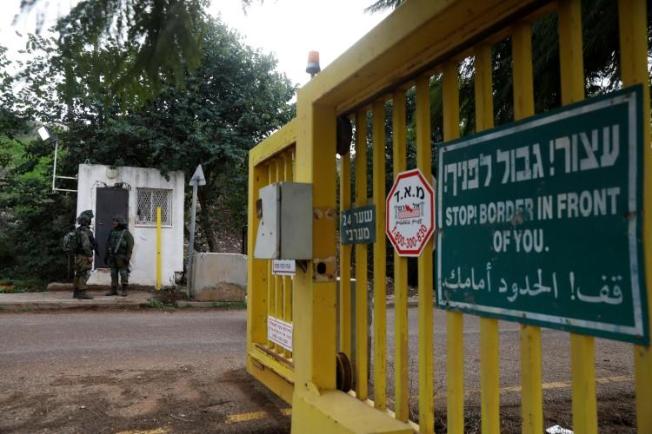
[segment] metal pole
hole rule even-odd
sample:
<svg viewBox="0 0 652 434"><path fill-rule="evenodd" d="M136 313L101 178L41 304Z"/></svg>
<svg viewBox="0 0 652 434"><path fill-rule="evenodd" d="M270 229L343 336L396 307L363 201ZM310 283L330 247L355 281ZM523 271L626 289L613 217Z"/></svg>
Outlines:
<svg viewBox="0 0 652 434"><path fill-rule="evenodd" d="M194 181L193 186L193 191L191 211L190 234L188 252L187 268L188 274L187 282L188 288L188 295L191 299L193 294L192 281L192 269L194 253L195 226L196 222L197 195L198 183Z"/></svg>
<svg viewBox="0 0 652 434"><path fill-rule="evenodd" d="M57 168L58 150L58 139L55 138L55 145L54 160L53 169L52 186L52 190L56 192L56 188L55 184Z"/></svg>
<svg viewBox="0 0 652 434"><path fill-rule="evenodd" d="M161 235L161 208L157 206L156 211L156 289L160 290L162 286L161 259L161 250L162 244Z"/></svg>

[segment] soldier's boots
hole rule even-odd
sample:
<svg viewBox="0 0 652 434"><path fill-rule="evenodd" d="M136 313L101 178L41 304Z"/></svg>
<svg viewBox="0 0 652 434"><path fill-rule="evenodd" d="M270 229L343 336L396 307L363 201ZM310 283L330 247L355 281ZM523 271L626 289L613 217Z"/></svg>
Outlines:
<svg viewBox="0 0 652 434"><path fill-rule="evenodd" d="M121 294L120 295L124 297L128 296L127 295L128 284L122 284Z"/></svg>
<svg viewBox="0 0 652 434"><path fill-rule="evenodd" d="M116 296L118 295L118 291L116 286L112 286L110 292L105 293L105 296Z"/></svg>
<svg viewBox="0 0 652 434"><path fill-rule="evenodd" d="M73 292L73 298L80 299L93 299L93 297L84 290L79 290L75 289Z"/></svg>

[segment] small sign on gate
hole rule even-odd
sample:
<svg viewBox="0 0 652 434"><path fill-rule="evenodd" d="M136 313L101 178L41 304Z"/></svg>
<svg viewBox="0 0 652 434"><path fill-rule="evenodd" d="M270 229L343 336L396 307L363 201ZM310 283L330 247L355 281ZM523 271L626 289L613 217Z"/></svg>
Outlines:
<svg viewBox="0 0 652 434"><path fill-rule="evenodd" d="M296 273L296 260L272 260L272 275L290 276L294 276Z"/></svg>
<svg viewBox="0 0 652 434"><path fill-rule="evenodd" d="M426 180L418 168L399 173L386 199L386 234L397 252L401 256L416 257L420 256L425 246L431 237L435 229L434 218L434 192L432 187Z"/></svg>
<svg viewBox="0 0 652 434"><path fill-rule="evenodd" d="M272 342L277 344L287 350L292 352L293 334L293 324L281 320L272 316L268 316L267 326L268 324L268 339Z"/></svg>
<svg viewBox="0 0 652 434"><path fill-rule="evenodd" d="M375 229L375 205L366 206L344 210L341 215L340 236L342 244L367 244L374 243L376 238Z"/></svg>

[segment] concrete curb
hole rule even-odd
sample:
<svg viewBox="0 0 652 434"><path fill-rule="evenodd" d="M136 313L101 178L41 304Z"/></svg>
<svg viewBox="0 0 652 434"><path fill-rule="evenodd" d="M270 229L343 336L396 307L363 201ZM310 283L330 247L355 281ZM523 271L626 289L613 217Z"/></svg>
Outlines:
<svg viewBox="0 0 652 434"><path fill-rule="evenodd" d="M148 302L134 303L83 303L33 302L0 303L0 313L41 312L66 311L86 311L137 310L157 310L196 309L207 310L211 309L220 310L241 310L246 309L246 306L240 306L242 303L229 303L219 304L215 302L206 302L178 301L176 307L165 305L159 307L152 305Z"/></svg>
<svg viewBox="0 0 652 434"><path fill-rule="evenodd" d="M32 312L43 311L51 312L54 311L72 311L81 310L85 311L92 310L98 311L101 310L143 310L153 308L147 303L112 304L98 304L94 303L82 304L71 304L47 302L18 302L16 303L4 303L0 304L0 313Z"/></svg>
<svg viewBox="0 0 652 434"><path fill-rule="evenodd" d="M178 300L176 303L178 308L183 308L218 309L246 309L246 305L242 302L218 302L212 301L208 302L204 301L198 301Z"/></svg>
<svg viewBox="0 0 652 434"><path fill-rule="evenodd" d="M73 299L70 292L15 293L7 294L0 294L0 312L50 311L91 310L135 310L153 307L150 303L152 293L141 291L136 291L130 292L128 297L104 296L104 291L93 290L88 292L95 298L88 300L83 300Z"/></svg>
<svg viewBox="0 0 652 434"><path fill-rule="evenodd" d="M100 294L93 294L97 297L92 300L74 300L68 295L64 298L59 298L52 300L41 300L32 298L28 300L3 300L3 296L11 296L11 294L0 294L0 313L25 312L48 311L104 310L121 310L182 309L194 309L237 310L246 309L246 304L242 302L224 302L177 300L176 306L158 305L149 301L154 297L152 293L141 292L138 300L127 298L105 298ZM415 297L411 297L407 304L409 308L418 307L418 301ZM387 308L395 308L395 300L390 297L386 302ZM20 298L20 296L11 298Z"/></svg>
<svg viewBox="0 0 652 434"><path fill-rule="evenodd" d="M93 290L89 293L96 298L89 300L81 300L73 299L71 293L57 292L0 294L0 313L52 311L73 311L77 310L90 311L113 310L173 310L179 308L204 309L215 309L219 310L232 309L242 309L247 306L241 302L213 302L199 301L177 300L175 306L167 305L160 301L156 301L155 294L148 291L132 291L127 298L119 297L104 297L104 291Z"/></svg>

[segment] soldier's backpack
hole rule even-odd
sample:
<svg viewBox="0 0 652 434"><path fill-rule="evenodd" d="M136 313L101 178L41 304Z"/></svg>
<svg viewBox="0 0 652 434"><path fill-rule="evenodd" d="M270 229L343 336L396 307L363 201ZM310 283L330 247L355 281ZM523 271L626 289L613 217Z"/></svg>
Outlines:
<svg viewBox="0 0 652 434"><path fill-rule="evenodd" d="M77 229L73 229L75 230L70 231L64 235L62 242L62 248L63 252L69 255L76 253L80 246L80 239L79 234Z"/></svg>

